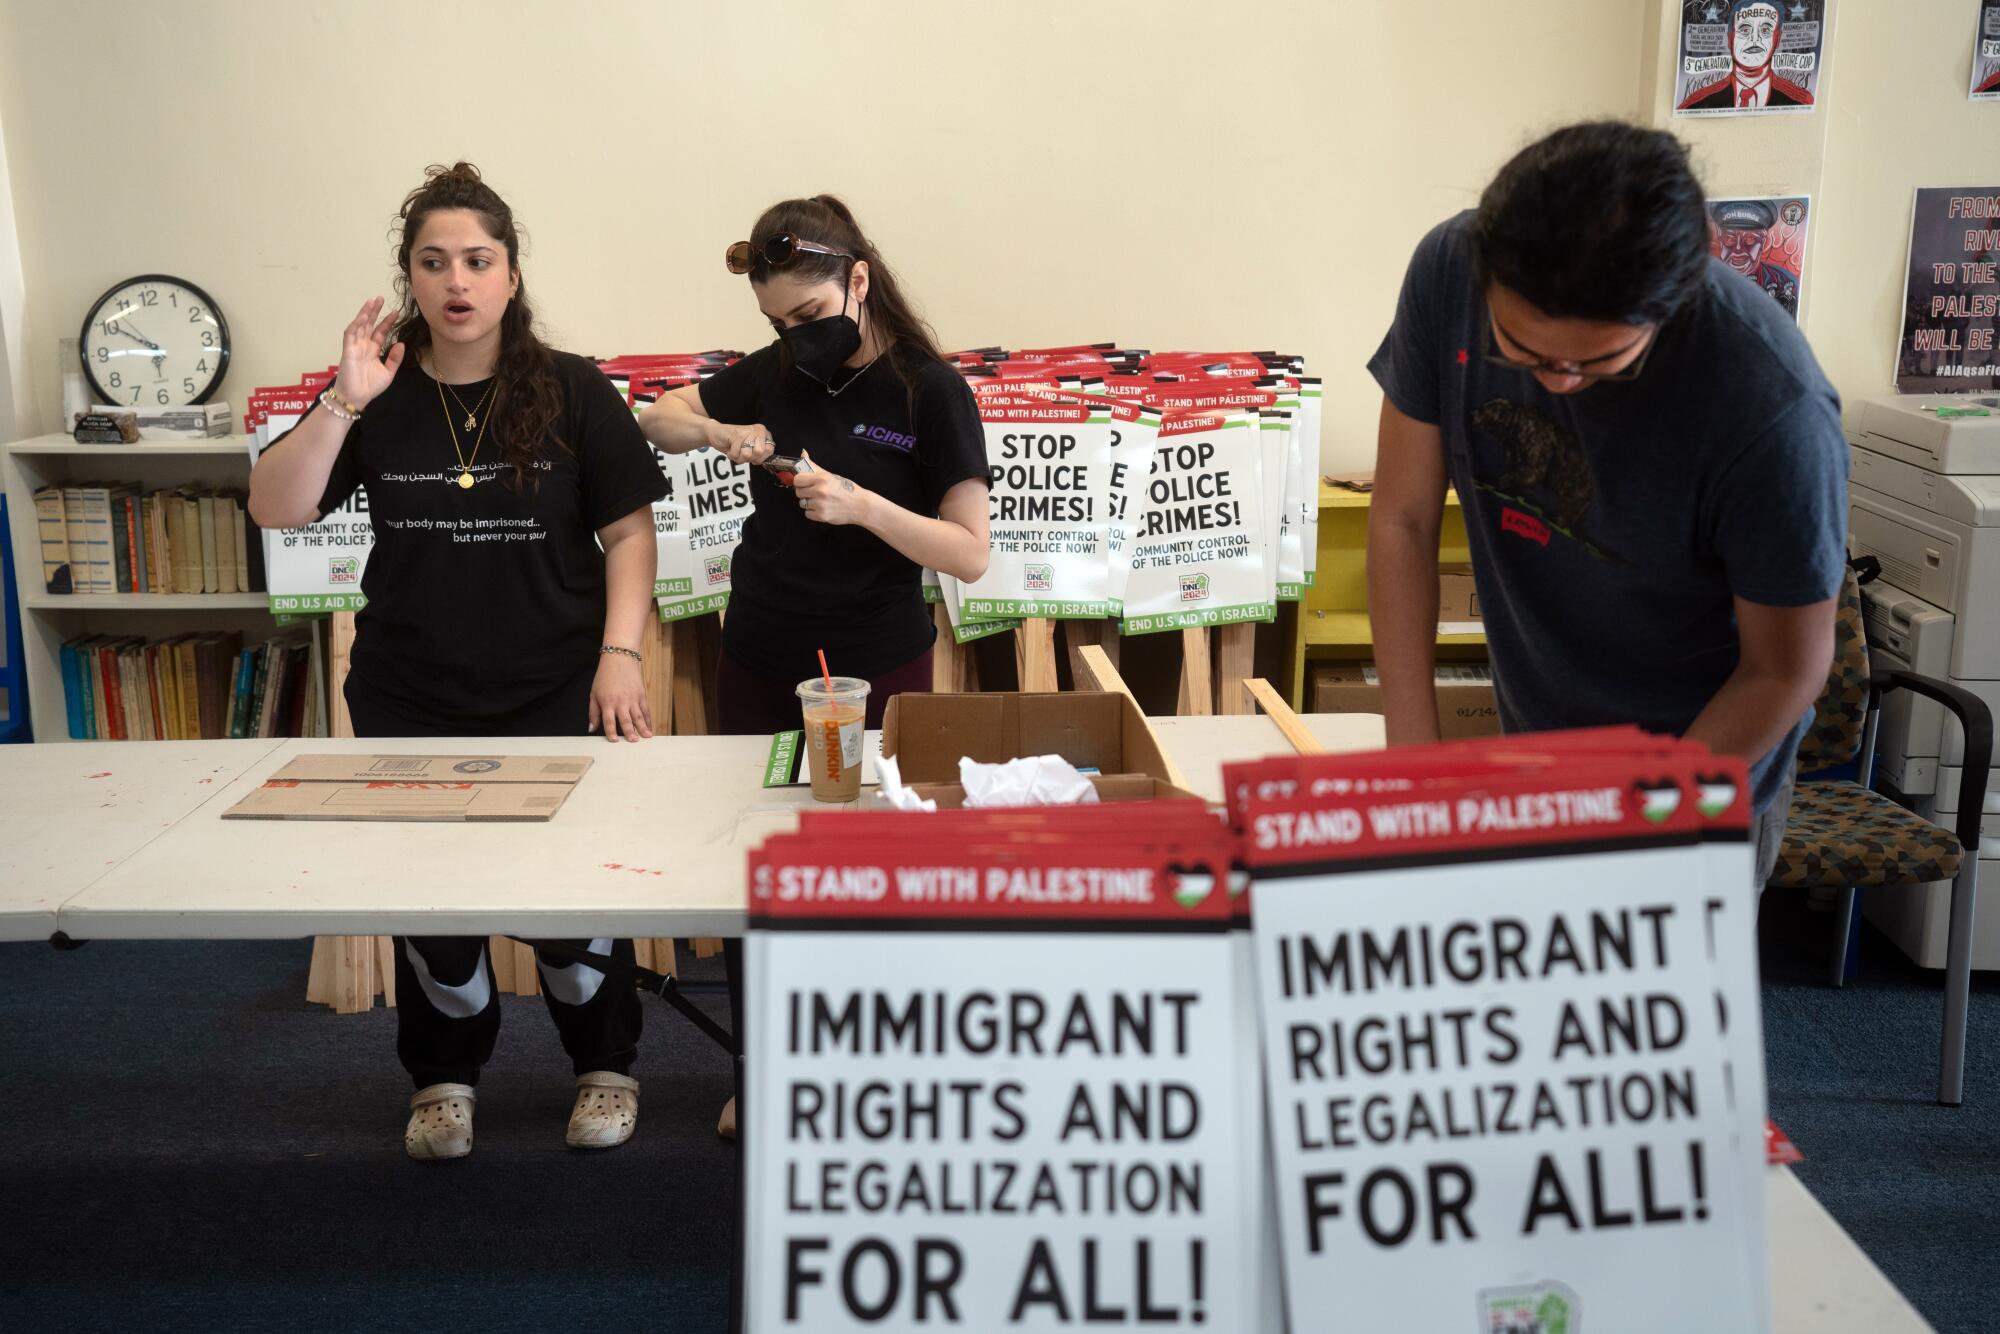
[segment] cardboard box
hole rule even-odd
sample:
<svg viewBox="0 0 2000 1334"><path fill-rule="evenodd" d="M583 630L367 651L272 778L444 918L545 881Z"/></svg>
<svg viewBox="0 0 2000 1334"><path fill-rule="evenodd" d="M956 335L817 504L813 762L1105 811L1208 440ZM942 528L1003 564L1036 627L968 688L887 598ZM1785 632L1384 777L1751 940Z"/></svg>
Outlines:
<svg viewBox="0 0 2000 1334"><path fill-rule="evenodd" d="M957 780L960 757L984 763L1000 763L1025 756L1056 754L1079 770L1097 770L1089 778L1103 802L1194 797L1166 780L1167 765L1157 741L1136 705L1122 693L994 693L966 694L903 693L889 700L882 735L882 754L896 758L903 781L918 795L937 801L940 808L962 807L965 793Z"/></svg>
<svg viewBox="0 0 2000 1334"><path fill-rule="evenodd" d="M360 755L298 755L225 814L224 819L477 822L507 821L540 822L550 821L593 762L584 756Z"/></svg>
<svg viewBox="0 0 2000 1334"><path fill-rule="evenodd" d="M1483 664L1441 664L1436 668L1435 683L1438 699L1441 738L1451 740L1497 735L1501 732L1490 668ZM1346 663L1315 667L1312 674L1311 711L1325 713L1381 713L1380 683L1373 663Z"/></svg>
<svg viewBox="0 0 2000 1334"><path fill-rule="evenodd" d="M1483 618L1470 565L1454 564L1440 566L1439 587L1439 618L1441 622L1483 621Z"/></svg>

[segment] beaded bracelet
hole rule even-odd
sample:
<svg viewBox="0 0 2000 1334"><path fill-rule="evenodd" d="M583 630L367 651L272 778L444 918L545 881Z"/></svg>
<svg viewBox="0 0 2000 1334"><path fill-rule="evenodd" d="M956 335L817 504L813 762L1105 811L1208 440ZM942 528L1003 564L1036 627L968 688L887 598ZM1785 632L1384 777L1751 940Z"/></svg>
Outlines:
<svg viewBox="0 0 2000 1334"><path fill-rule="evenodd" d="M329 387L319 397L319 403L331 414L337 418L351 422L360 420L361 410L347 404Z"/></svg>
<svg viewBox="0 0 2000 1334"><path fill-rule="evenodd" d="M644 662L642 656L638 651L628 648L607 644L600 647L600 654L619 654L627 656L636 661Z"/></svg>

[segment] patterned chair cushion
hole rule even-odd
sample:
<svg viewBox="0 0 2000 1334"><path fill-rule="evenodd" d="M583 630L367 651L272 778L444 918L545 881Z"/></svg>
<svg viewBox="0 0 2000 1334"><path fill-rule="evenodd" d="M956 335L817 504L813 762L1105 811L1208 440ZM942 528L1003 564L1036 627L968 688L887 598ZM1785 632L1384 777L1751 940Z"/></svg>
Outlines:
<svg viewBox="0 0 2000 1334"><path fill-rule="evenodd" d="M1853 569L1847 570L1835 621L1836 639L1833 659L1826 689L1815 705L1815 715L1798 749L1797 772L1803 775L1849 763L1858 755L1865 720L1870 670L1859 585Z"/></svg>
<svg viewBox="0 0 2000 1334"><path fill-rule="evenodd" d="M1955 835L1881 796L1848 781L1801 783L1795 794L1784 843L1770 885L1782 887L1878 887L1908 885L1953 878L1963 854Z"/></svg>

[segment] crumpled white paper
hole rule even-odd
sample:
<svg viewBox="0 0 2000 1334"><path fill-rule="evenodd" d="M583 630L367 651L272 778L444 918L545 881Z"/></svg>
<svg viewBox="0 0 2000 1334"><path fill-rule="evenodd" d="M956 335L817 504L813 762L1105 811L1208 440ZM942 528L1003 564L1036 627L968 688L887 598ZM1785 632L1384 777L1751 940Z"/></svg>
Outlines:
<svg viewBox="0 0 2000 1334"><path fill-rule="evenodd" d="M894 757L886 754L879 754L876 763L878 790L882 797L898 810L931 812L936 810L935 800L921 798L904 785L900 777L899 765Z"/></svg>
<svg viewBox="0 0 2000 1334"><path fill-rule="evenodd" d="M961 781L966 793L965 806L969 808L1093 804L1099 799L1090 781L1058 755L1044 755L1020 758L999 764L983 764L962 757L959 764Z"/></svg>

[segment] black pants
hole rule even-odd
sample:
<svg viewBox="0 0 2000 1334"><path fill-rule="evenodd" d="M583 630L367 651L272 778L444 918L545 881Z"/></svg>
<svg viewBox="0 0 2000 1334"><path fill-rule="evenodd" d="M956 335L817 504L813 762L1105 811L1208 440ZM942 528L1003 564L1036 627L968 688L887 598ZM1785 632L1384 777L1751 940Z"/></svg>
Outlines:
<svg viewBox="0 0 2000 1334"><path fill-rule="evenodd" d="M397 937L394 943L398 1022L397 1053L419 1089L442 1081L474 1085L496 1042L501 1017L484 937ZM420 703L372 687L359 673L350 673L344 692L357 737L430 737L585 736L594 667L546 696L512 712L484 717L446 717ZM594 970L537 955L544 1000L577 1075L600 1069L629 1074L642 1026L642 1013L635 987ZM633 963L630 940L568 942Z"/></svg>

